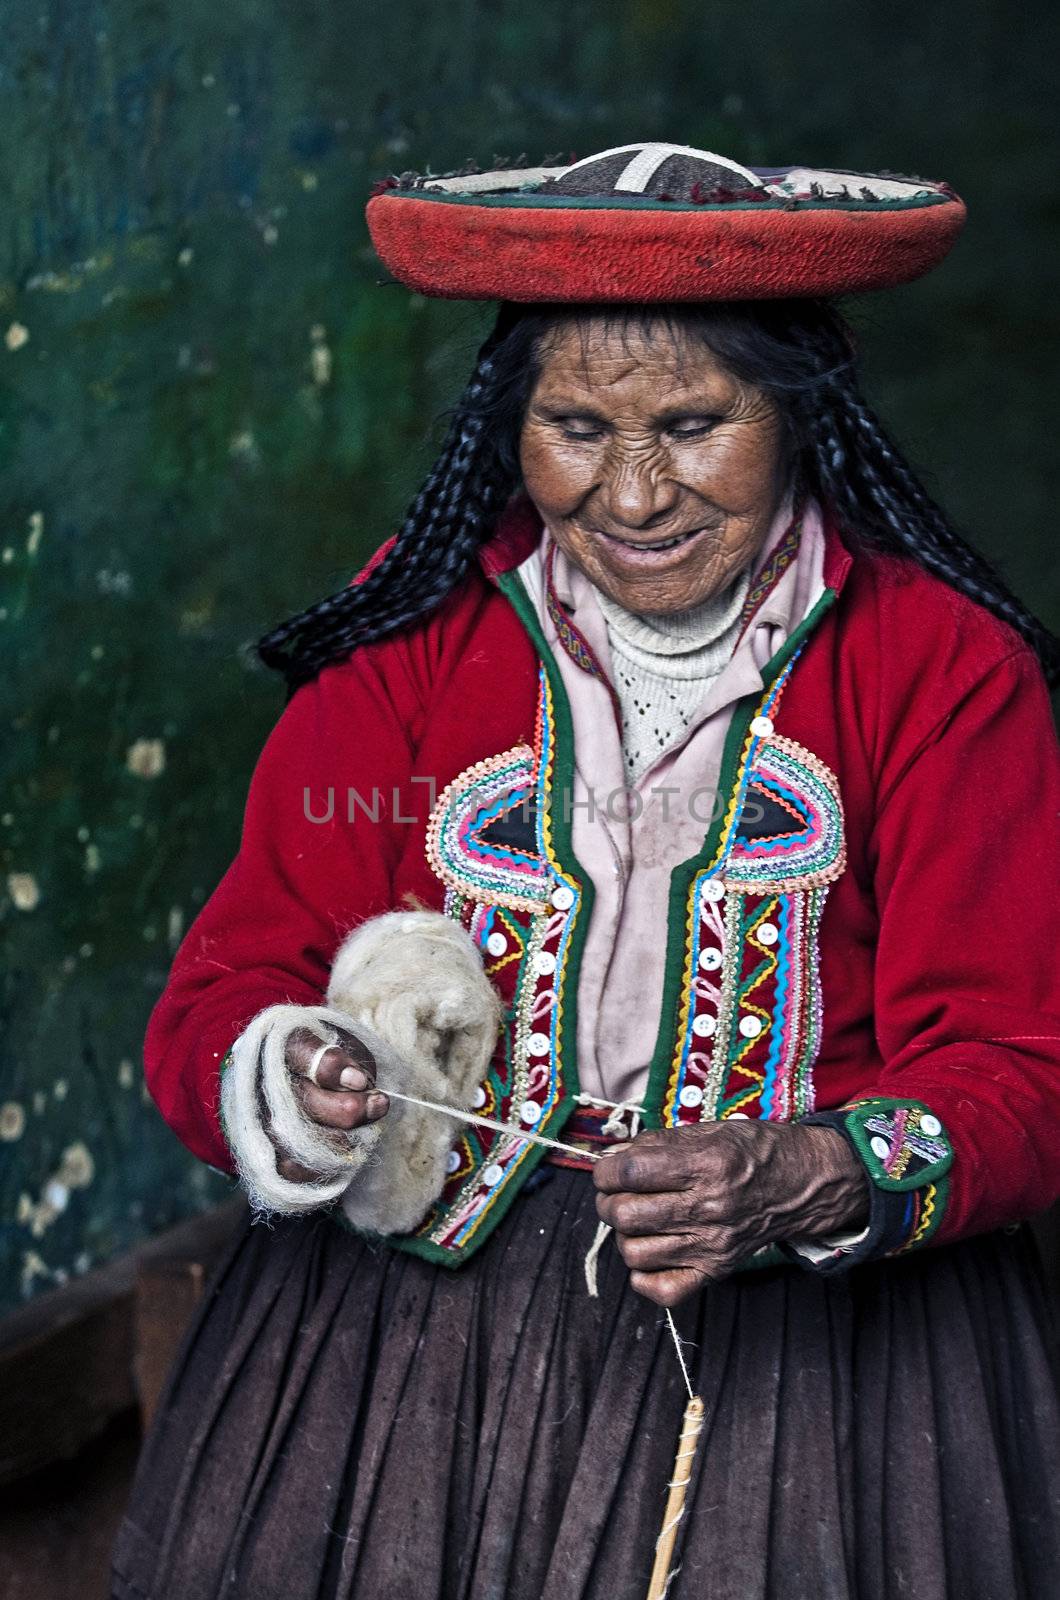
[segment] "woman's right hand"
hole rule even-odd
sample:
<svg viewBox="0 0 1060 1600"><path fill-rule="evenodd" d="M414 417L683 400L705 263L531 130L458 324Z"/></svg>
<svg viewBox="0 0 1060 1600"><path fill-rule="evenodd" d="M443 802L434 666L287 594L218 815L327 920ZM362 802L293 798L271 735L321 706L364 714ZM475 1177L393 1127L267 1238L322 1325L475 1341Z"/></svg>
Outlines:
<svg viewBox="0 0 1060 1600"><path fill-rule="evenodd" d="M306 1118L326 1129L349 1131L379 1120L389 1110L389 1100L385 1093L375 1090L376 1063L367 1048L351 1034L337 1028L331 1028L342 1042L322 1055L314 1083L308 1077L310 1065L321 1044L320 1038L310 1030L299 1028L289 1035L286 1048L286 1064L292 1076L294 1090ZM275 1139L266 1121L266 1130L276 1150L276 1168L280 1176L292 1182L309 1182L322 1176L290 1157Z"/></svg>

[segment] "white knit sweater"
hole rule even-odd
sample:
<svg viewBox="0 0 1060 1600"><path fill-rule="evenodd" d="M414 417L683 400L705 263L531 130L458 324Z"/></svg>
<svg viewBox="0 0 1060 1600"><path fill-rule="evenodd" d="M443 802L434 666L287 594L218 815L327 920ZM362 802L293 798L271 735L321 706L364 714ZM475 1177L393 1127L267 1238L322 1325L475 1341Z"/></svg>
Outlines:
<svg viewBox="0 0 1060 1600"><path fill-rule="evenodd" d="M627 780L631 788L656 759L688 729L709 685L731 658L740 630L740 619L750 582L750 568L745 568L725 591L690 610L663 616L645 616L629 612L600 590L596 596L605 620L612 659L614 686L621 707L623 748Z"/></svg>

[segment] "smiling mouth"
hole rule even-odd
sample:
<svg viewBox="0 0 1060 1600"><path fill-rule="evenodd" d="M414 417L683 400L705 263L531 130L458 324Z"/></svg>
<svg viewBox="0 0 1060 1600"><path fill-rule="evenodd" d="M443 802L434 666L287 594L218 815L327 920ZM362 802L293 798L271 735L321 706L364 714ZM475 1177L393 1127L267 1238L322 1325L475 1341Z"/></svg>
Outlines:
<svg viewBox="0 0 1060 1600"><path fill-rule="evenodd" d="M603 539L624 549L640 554L649 554L660 553L674 549L689 542L704 532L708 531L706 527L701 526L686 532L661 541L627 540L601 530L594 530Z"/></svg>

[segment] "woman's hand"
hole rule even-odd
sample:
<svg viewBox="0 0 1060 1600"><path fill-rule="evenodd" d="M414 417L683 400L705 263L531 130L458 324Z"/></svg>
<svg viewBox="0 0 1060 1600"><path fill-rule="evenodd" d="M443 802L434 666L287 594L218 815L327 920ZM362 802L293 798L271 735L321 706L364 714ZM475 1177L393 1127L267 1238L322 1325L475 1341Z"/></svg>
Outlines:
<svg viewBox="0 0 1060 1600"><path fill-rule="evenodd" d="M647 1131L594 1164L598 1215L615 1229L617 1247L631 1271L631 1287L660 1305L673 1306L708 1280L723 1279L756 1250L777 1240L860 1229L868 1218L868 1177L844 1139L831 1128L741 1120L719 1122L685 1129Z"/></svg>
<svg viewBox="0 0 1060 1600"><path fill-rule="evenodd" d="M385 1094L374 1089L376 1065L371 1053L352 1034L333 1028L342 1042L322 1055L314 1083L308 1079L309 1067L321 1044L319 1037L308 1029L296 1029L289 1035L286 1048L286 1063L294 1081L294 1091L308 1120L328 1129L348 1131L378 1120L389 1110L389 1100ZM276 1150L276 1167L279 1175L293 1182L309 1182L322 1176L289 1157L274 1137L266 1119L266 1130Z"/></svg>

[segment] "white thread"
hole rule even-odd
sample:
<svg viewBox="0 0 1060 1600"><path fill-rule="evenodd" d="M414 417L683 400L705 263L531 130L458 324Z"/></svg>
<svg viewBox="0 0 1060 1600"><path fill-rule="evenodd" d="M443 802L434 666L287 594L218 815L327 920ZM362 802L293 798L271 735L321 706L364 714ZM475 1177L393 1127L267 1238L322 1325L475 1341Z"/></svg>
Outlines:
<svg viewBox="0 0 1060 1600"><path fill-rule="evenodd" d="M338 1038L334 1038L322 1044L313 1055L306 1076L313 1084L319 1086L317 1076L323 1056L332 1049L337 1047L339 1043Z"/></svg>
<svg viewBox="0 0 1060 1600"><path fill-rule="evenodd" d="M597 1265L600 1251L607 1238L612 1231L611 1226L600 1220L593 1242L588 1251L584 1263L584 1271L588 1296L598 1299Z"/></svg>
<svg viewBox="0 0 1060 1600"><path fill-rule="evenodd" d="M695 1399L686 1362L683 1354L682 1343L675 1324L671 1309L666 1307L666 1317L678 1357L689 1400Z"/></svg>
<svg viewBox="0 0 1060 1600"><path fill-rule="evenodd" d="M382 1085L377 1085L378 1089L390 1098L450 1116L466 1123L484 1127L524 1141L594 1161L602 1159L607 1152L597 1153L575 1147L500 1121L447 1105L397 1092Z"/></svg>
<svg viewBox="0 0 1060 1600"><path fill-rule="evenodd" d="M592 1161L602 1160L608 1152L597 1153L572 1146L503 1122L444 1104L409 1095L378 1085L381 1091L393 1099L452 1117L467 1123L488 1128L496 1132ZM679 1335L670 1309L666 1307L666 1316L689 1399L695 1398ZM593 1248L597 1250L606 1234L601 1237L599 1231ZM586 1278L590 1277L588 1256L586 1262ZM595 1259L593 1269L595 1284Z"/></svg>

